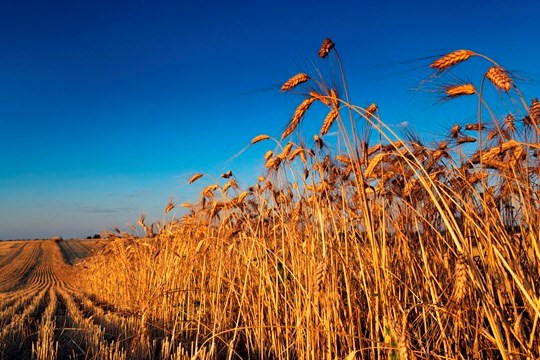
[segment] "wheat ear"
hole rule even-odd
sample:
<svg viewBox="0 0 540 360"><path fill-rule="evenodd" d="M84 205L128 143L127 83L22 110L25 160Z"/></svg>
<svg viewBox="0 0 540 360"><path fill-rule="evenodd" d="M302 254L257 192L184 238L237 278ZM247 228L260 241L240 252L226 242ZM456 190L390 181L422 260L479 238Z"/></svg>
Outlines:
<svg viewBox="0 0 540 360"><path fill-rule="evenodd" d="M447 98L453 98L461 96L470 95L474 95L476 92L474 85L473 85L469 83L467 84L463 84L452 86L450 86L446 87L445 92L447 96Z"/></svg>
<svg viewBox="0 0 540 360"><path fill-rule="evenodd" d="M293 89L300 84L301 84L309 80L310 78L307 74L303 73L300 73L295 75L289 79L282 85L281 90L282 92L286 92L291 90Z"/></svg>
<svg viewBox="0 0 540 360"><path fill-rule="evenodd" d="M251 143L252 145L259 142L269 139L271 137L268 135L262 134L255 137L251 140Z"/></svg>
<svg viewBox="0 0 540 360"><path fill-rule="evenodd" d="M203 174L202 173L198 173L194 175L188 180L189 185L190 184L191 184L198 180L199 179L203 177Z"/></svg>
<svg viewBox="0 0 540 360"><path fill-rule="evenodd" d="M339 114L338 110L335 108L329 112L324 121L320 131L321 135L326 135Z"/></svg>
<svg viewBox="0 0 540 360"><path fill-rule="evenodd" d="M330 38L325 38L319 50L319 57L324 58L326 58L328 55L331 49L334 48L335 44Z"/></svg>
<svg viewBox="0 0 540 360"><path fill-rule="evenodd" d="M506 70L499 66L493 66L488 69L485 75L488 80L490 80L495 87L504 91L504 92L508 92L512 88L513 82L511 78Z"/></svg>
<svg viewBox="0 0 540 360"><path fill-rule="evenodd" d="M283 133L281 138L282 140L294 132L294 131L300 122L304 115L311 105L316 99L314 98L310 97L306 99L297 107L289 124L285 131Z"/></svg>
<svg viewBox="0 0 540 360"><path fill-rule="evenodd" d="M448 69L453 66L468 59L476 54L470 50L461 49L463 50L458 50L447 54L440 58L434 61L430 66L430 67L435 69L441 71Z"/></svg>

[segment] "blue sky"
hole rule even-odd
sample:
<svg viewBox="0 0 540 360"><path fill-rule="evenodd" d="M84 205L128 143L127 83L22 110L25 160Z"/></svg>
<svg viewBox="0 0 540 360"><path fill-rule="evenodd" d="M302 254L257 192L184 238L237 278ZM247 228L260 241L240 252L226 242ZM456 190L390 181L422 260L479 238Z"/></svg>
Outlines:
<svg viewBox="0 0 540 360"><path fill-rule="evenodd" d="M200 188L231 168L245 186L263 168L262 155L269 145L252 147L235 157L255 135L262 133L279 136L300 98L279 93L279 84L299 71L310 71L320 62L315 55L323 38L330 37L335 41L345 66L353 102L364 106L376 101L384 121L394 125L405 121L426 138L443 134L451 124L475 117L475 103L441 104L436 95L416 87L431 74L427 66L434 57L462 47L486 54L525 79L519 85L528 101L540 95L539 49L535 45L539 32L534 16L540 9L538 1L415 1L409 2L319 1L229 2L211 1L102 1L80 2L3 1L0 5L0 114L0 239L86 236L117 226L124 228L144 211L150 220L162 220L164 207L170 198L178 202L194 200ZM185 180L197 171L208 174L201 183L189 187ZM481 62L471 64L470 79L481 77Z"/></svg>

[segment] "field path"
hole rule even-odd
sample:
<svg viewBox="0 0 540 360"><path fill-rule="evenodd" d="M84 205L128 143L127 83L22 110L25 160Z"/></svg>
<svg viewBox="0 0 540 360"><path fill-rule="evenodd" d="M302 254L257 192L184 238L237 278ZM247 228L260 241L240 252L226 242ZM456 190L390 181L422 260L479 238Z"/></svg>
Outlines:
<svg viewBox="0 0 540 360"><path fill-rule="evenodd" d="M80 241L76 240L56 242L46 240L42 241L18 241L0 242L0 359L115 359L136 358L144 353L144 349L124 347L127 342L122 340L129 336L137 336L137 320L117 312L110 306L99 303L79 290L77 283L77 267L73 266L77 261L89 255L101 246L95 241Z"/></svg>

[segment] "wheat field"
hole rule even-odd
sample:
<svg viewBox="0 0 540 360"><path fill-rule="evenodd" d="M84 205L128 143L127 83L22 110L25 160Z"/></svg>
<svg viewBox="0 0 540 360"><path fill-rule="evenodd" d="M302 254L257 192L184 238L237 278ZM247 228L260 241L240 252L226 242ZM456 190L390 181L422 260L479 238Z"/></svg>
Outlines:
<svg viewBox="0 0 540 360"><path fill-rule="evenodd" d="M54 242L0 243L1 265L0 321L2 325L0 357L120 359L540 359L540 261L539 101L525 98L510 72L487 56L470 50L458 50L436 58L425 67L433 71L429 81L439 84L440 101L458 102L460 97L475 97L475 121L454 123L435 141L425 141L411 130L400 134L380 117L377 104L353 105L335 42L325 39L318 53L321 68L330 68L331 78L324 77L325 71L292 75L280 86L284 96L295 96L299 102L279 137L255 134L247 150L262 151L263 170L255 183L244 186L231 170L216 180L216 174L198 173L186 180L186 186L200 187L200 197L191 203L167 203L162 221L149 223L142 214L132 232L113 231L100 243ZM482 74L466 74L472 81L456 81L462 63L472 61L486 65ZM307 121L319 123L317 134L306 134L301 130ZM488 89L497 96L484 97Z"/></svg>

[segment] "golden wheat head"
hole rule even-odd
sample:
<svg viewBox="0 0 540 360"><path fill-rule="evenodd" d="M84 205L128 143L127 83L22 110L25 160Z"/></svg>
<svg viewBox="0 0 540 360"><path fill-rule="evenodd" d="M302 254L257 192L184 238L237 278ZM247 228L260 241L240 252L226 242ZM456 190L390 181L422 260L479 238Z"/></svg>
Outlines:
<svg viewBox="0 0 540 360"><path fill-rule="evenodd" d="M484 130L485 129L485 125L481 123L470 123L465 125L465 130L469 130L476 131Z"/></svg>
<svg viewBox="0 0 540 360"><path fill-rule="evenodd" d="M450 133L451 131L451 137L453 138L457 138L459 135L461 130L461 126L458 124L457 124L452 127Z"/></svg>
<svg viewBox="0 0 540 360"><path fill-rule="evenodd" d="M458 144L471 143L473 143L477 141L477 139L473 137L469 136L460 136L462 137L458 137L456 141Z"/></svg>
<svg viewBox="0 0 540 360"><path fill-rule="evenodd" d="M282 92L286 92L291 90L293 89L300 84L301 84L309 80L310 78L307 74L303 73L300 73L295 75L289 79L282 85L281 90Z"/></svg>
<svg viewBox="0 0 540 360"><path fill-rule="evenodd" d="M452 300L457 303L460 303L466 295L467 291L468 275L467 276L468 269L468 265L466 259L464 255L460 255L457 260L454 269L454 275L453 273L454 281L454 286L452 296Z"/></svg>
<svg viewBox="0 0 540 360"><path fill-rule="evenodd" d="M190 184L191 184L198 180L198 179L202 178L204 174L202 173L198 173L194 175L188 180L189 185Z"/></svg>
<svg viewBox="0 0 540 360"><path fill-rule="evenodd" d="M322 126L320 131L321 135L326 135L339 114L338 110L334 107L328 114L323 122Z"/></svg>
<svg viewBox="0 0 540 360"><path fill-rule="evenodd" d="M175 206L174 202L171 199L167 204L165 208L165 214L168 214Z"/></svg>
<svg viewBox="0 0 540 360"><path fill-rule="evenodd" d="M441 71L448 69L453 66L466 60L476 54L470 50L461 49L463 50L458 50L447 54L440 58L434 61L430 66L430 67L435 69Z"/></svg>
<svg viewBox="0 0 540 360"><path fill-rule="evenodd" d="M262 134L255 137L251 140L251 145L252 145L265 140L270 139L270 136L265 134Z"/></svg>
<svg viewBox="0 0 540 360"><path fill-rule="evenodd" d="M447 98L453 98L461 96L470 95L474 95L476 92L475 88L473 84L468 83L466 84L462 84L451 86L446 87L445 92Z"/></svg>
<svg viewBox="0 0 540 360"><path fill-rule="evenodd" d="M540 119L540 103L538 99L534 98L529 109L529 117L530 121L534 124L537 124L539 119Z"/></svg>
<svg viewBox="0 0 540 360"><path fill-rule="evenodd" d="M326 58L329 54L330 51L334 48L335 44L330 38L325 38L319 50L319 57L324 58Z"/></svg>
<svg viewBox="0 0 540 360"><path fill-rule="evenodd" d="M513 82L510 76L506 70L499 66L493 66L488 69L485 75L488 80L490 80L495 87L506 92L507 92L512 88Z"/></svg>
<svg viewBox="0 0 540 360"><path fill-rule="evenodd" d="M292 118L287 128L282 134L281 138L282 140L291 134L292 134L299 124L305 113L316 99L311 97L304 100L297 108L294 113Z"/></svg>
<svg viewBox="0 0 540 360"><path fill-rule="evenodd" d="M365 110L365 114L367 118L371 118L376 112L378 109L377 105L375 103L371 103Z"/></svg>

